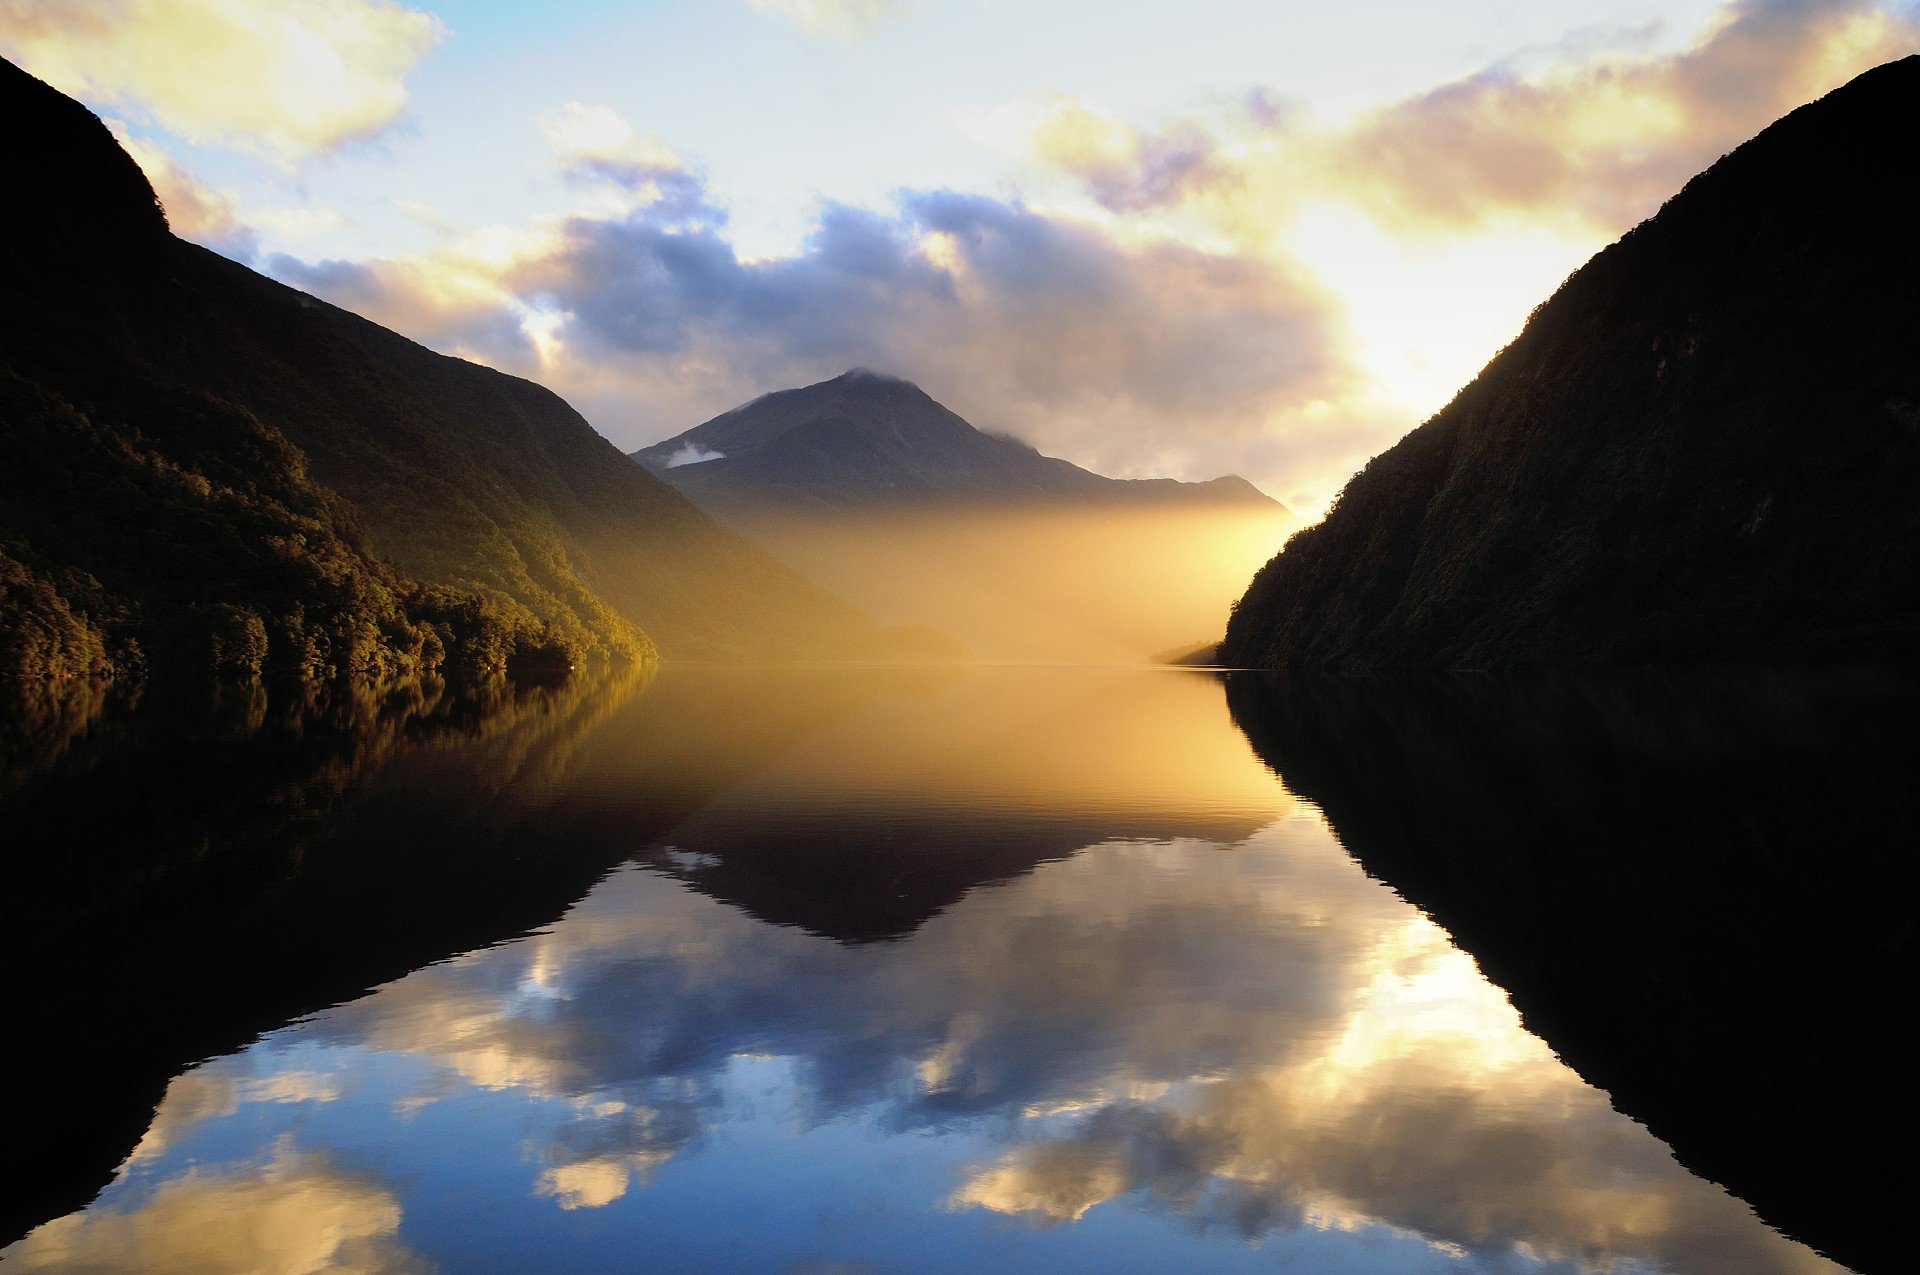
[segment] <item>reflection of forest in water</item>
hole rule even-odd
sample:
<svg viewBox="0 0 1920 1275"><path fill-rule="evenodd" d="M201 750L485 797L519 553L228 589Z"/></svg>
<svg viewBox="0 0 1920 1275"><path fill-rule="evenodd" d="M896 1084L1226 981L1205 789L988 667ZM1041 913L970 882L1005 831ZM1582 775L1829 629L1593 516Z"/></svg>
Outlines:
<svg viewBox="0 0 1920 1275"><path fill-rule="evenodd" d="M1904 1002L1915 967L1913 777L1920 762L1920 686L1904 671L1844 669L1347 679L1233 675L1227 689L1236 722L1292 791L1320 807L1349 853L1441 923L1512 996L1532 1030L1675 1147L1683 1161L1754 1203L1765 1217L1865 1270L1905 1264L1904 1184L1881 1160L1886 1146L1904 1146L1914 1126L1907 1051L1894 1045L1888 1007Z"/></svg>
<svg viewBox="0 0 1920 1275"><path fill-rule="evenodd" d="M407 684L384 692L278 698L251 684L222 688L207 701L46 699L8 717L9 788L0 798L10 849L1 918L8 954L37 973L13 1008L21 1034L42 1047L9 1057L3 1110L27 1146L43 1146L42 1195L10 1195L15 1228L88 1198L139 1136L165 1081L184 1064L425 963L550 922L612 866L635 856L757 916L851 939L901 933L978 885L1073 851L1115 828L1141 835L1254 824L1249 814L1187 813L1185 784L1158 775L1139 738L1167 721L1151 695L1106 702L1090 688L953 695L954 670L738 668L578 676L562 683ZM851 760L835 744L799 749L864 708L907 722L940 704L931 753L869 740ZM1027 789L990 830L960 817L983 786ZM770 766L777 772L737 809L689 820L720 793ZM1258 776L1237 807L1270 809L1278 790ZM789 814L779 839L756 834L767 802ZM1035 719L1009 740L1004 724L1024 705ZM668 827L681 829L678 855L655 843ZM1208 731L1213 747L1240 748L1227 729ZM1093 759L1073 740L1099 734L1107 726ZM903 761L932 756L933 770L900 771Z"/></svg>
<svg viewBox="0 0 1920 1275"><path fill-rule="evenodd" d="M1164 672L670 669L660 675L285 704L244 694L192 711L150 703L97 715L16 773L0 811L24 834L7 865L10 956L40 973L21 998L4 1114L42 1171L40 1196L14 1199L16 1231L83 1204L140 1148L103 1205L38 1240L42 1257L156 1217L324 1186L433 1233L424 1195L335 1169L403 1151L429 1181L444 1167L395 1114L416 1100L457 1116L498 1226L559 1239L533 1210L620 1208L621 1225L674 1226L673 1167L723 1156L748 1083L797 1103L794 1157L838 1156L843 1190L879 1190L830 1130L856 1126L875 1148L908 1131L955 1159L912 1236L970 1246L980 1217L1037 1224L1031 1259L1094 1261L1122 1210L1185 1219L1200 1234L1293 1245L1329 1229L1449 1246L1498 1262L1643 1260L1677 1269L1817 1269L1562 1069L1442 933L1356 869L1288 790L1319 805L1348 851L1453 931L1556 1049L1705 1169L1816 1240L1864 1233L1781 1161L1825 1118L1853 1119L1897 1090L1868 1058L1849 1069L1862 1093L1836 1094L1839 1031L1870 1056L1877 1022L1822 1008L1820 983L1859 970L1904 891L1890 856L1888 783L1912 758L1902 693L1876 681L1598 679L1294 682ZM179 1172L251 1121L282 1131L245 1162ZM295 1145L315 1102L367 1141ZM1869 921L1811 958L1779 933L1818 934L1849 913ZM780 1171L761 1161L703 1206L779 1188ZM1847 911L1868 877L1895 884L1882 903ZM1884 984L1867 977L1837 999L1856 1011Z"/></svg>
<svg viewBox="0 0 1920 1275"><path fill-rule="evenodd" d="M491 680L268 691L256 682L214 686L172 699L83 685L17 698L9 707L0 821L7 828L6 887L0 894L0 941L16 967L34 970L9 1007L30 1050L9 1054L1 1107L21 1146L36 1149L38 1192L11 1192L7 1216L16 1228L55 1207L86 1199L140 1134L164 1081L184 1063L428 961L550 918L611 864L603 859L535 857L477 833L504 805L533 800L564 771L572 748L596 722L644 687L649 674L637 670L542 683ZM368 784L398 770L389 783L436 796L408 821L390 822ZM357 804L366 805L359 829L344 835L340 823Z"/></svg>
<svg viewBox="0 0 1920 1275"><path fill-rule="evenodd" d="M535 768L517 731L397 752L305 843L301 880L326 880L330 860L385 860L378 837L437 844L438 879L411 897L424 923L532 880L506 846L612 873L548 893L549 914L444 960L160 1077L155 1110L117 1149L132 1154L96 1205L39 1229L8 1257L29 1270L192 1255L209 1217L272 1217L226 1257L269 1269L317 1253L367 1269L484 1265L507 1254L543 1269L605 1269L610 1254L730 1270L899 1258L951 1269L1247 1269L1291 1259L1313 1270L1553 1269L1624 1262L1671 1270L1815 1272L1826 1265L1766 1228L1567 1071L1437 927L1359 869L1249 752L1211 678L1151 671L785 674L667 670L649 690L557 715L589 726L552 735L561 766ZM245 925L222 940L229 964L275 951Z"/></svg>

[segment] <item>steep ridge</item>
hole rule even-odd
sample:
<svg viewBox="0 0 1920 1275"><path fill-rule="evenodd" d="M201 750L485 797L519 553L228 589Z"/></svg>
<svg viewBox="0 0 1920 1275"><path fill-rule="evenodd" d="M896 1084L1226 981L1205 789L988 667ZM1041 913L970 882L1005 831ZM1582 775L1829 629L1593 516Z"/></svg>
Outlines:
<svg viewBox="0 0 1920 1275"><path fill-rule="evenodd" d="M428 349L172 236L147 181L90 111L6 63L0 78L15 171L34 175L0 202L0 421L0 631L15 671L68 672L111 663L116 633L162 651L215 641L284 666L307 629L329 633L326 655L365 647L398 664L436 618L483 609L522 644L568 657L646 655L651 635L667 655L868 656L886 641L861 614L792 573L632 464L563 401L542 387Z"/></svg>
<svg viewBox="0 0 1920 1275"><path fill-rule="evenodd" d="M1137 662L1164 648L1218 638L1232 598L1278 538L1297 524L1290 511L1238 476L1199 482L1111 479L1041 453L1023 442L981 431L910 382L857 369L825 382L766 395L634 455L636 460L793 566L889 622L926 624L953 635L983 658L1021 662Z"/></svg>
<svg viewBox="0 0 1920 1275"><path fill-rule="evenodd" d="M1508 346L1440 413L1364 467L1322 523L1299 533L1254 577L1229 626L1223 657L1241 665L1365 669L1644 662L1907 654L1920 634L1920 503L1920 358L1915 355L1913 297L1920 292L1920 255L1903 161L1905 129L1920 105L1920 57L1881 66L1783 119L1697 177L1658 213L1572 275Z"/></svg>

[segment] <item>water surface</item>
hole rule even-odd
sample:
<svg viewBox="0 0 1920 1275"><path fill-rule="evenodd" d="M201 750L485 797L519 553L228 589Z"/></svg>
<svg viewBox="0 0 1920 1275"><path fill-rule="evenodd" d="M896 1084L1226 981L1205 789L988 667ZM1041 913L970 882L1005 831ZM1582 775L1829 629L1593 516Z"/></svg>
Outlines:
<svg viewBox="0 0 1920 1275"><path fill-rule="evenodd" d="M35 922L77 951L111 923L152 958L138 1000L164 999L199 1026L168 1046L73 1028L67 1046L103 1106L157 1085L93 1203L37 1226L4 1253L18 1270L1151 1270L1799 1272L1836 1269L1676 1162L1668 1148L1560 1062L1445 931L1350 858L1317 808L1289 793L1236 729L1217 679L1171 671L755 672L668 668L658 679L525 696L468 730L395 729L386 747L322 781L266 785L276 817L251 804L166 861L198 904L124 926L145 904L101 901L85 917ZM77 1109L79 1082L47 1075L44 1092Z"/></svg>

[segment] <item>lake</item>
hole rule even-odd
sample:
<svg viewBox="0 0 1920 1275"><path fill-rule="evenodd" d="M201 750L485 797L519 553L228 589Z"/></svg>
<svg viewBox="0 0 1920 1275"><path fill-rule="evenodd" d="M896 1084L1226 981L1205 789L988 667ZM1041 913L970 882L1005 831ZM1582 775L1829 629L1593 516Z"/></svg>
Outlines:
<svg viewBox="0 0 1920 1275"><path fill-rule="evenodd" d="M1506 747L1486 742L1486 701L1134 669L756 670L670 666L657 673L333 706L325 728L248 694L196 715L112 714L68 727L10 779L9 955L35 971L20 999L5 1114L39 1169L11 1206L7 1269L227 1271L1140 1270L1809 1272L1840 1269L1705 1179L1528 1029L1562 1021L1584 1073L1652 1085L1584 1014L1602 1002L1483 914L1451 910L1467 846L1578 842L1551 820L1630 843L1659 777L1700 767L1654 746L1646 774L1591 751L1613 712L1637 714L1652 691L1554 698L1502 682L1533 727ZM1499 903L1563 933L1595 888L1576 881L1557 921L1509 861ZM1579 796L1527 769L1566 754L1600 778ZM1529 1017L1438 922L1480 935ZM1609 900L1624 946L1664 949ZM1698 1165L1726 1141L1674 1122ZM1568 721L1585 742L1568 754L1551 729ZM1702 717L1668 712L1694 744ZM1773 782L1738 765L1722 781ZM1607 977L1636 987L1626 959Z"/></svg>

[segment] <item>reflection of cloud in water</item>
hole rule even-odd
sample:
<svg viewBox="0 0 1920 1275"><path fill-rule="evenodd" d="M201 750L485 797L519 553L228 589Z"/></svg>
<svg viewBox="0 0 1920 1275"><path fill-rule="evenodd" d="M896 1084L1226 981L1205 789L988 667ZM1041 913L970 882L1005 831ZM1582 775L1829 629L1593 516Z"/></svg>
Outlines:
<svg viewBox="0 0 1920 1275"><path fill-rule="evenodd" d="M421 971L177 1081L160 1110L147 1170L167 1173L169 1136L246 1103L328 1094L311 1060L381 1052L359 1068L409 1079L379 1107L397 1140L419 1105L456 1094L483 1105L519 1097L525 1195L570 1212L630 1203L675 1160L705 1155L750 1194L759 1168L717 1130L735 1118L741 1059L779 1059L779 1095L808 1130L851 1116L883 1132L920 1134L927 1155L950 1133L965 1164L913 1208L946 1207L950 1220L1003 1214L1059 1228L1114 1200L1184 1218L1196 1231L1252 1241L1284 1231L1388 1228L1491 1261L1755 1272L1820 1269L1819 1259L1768 1231L1739 1202L1681 1170L1664 1147L1559 1064L1443 933L1346 858L1316 815L1301 809L1233 848L1195 840L1110 843L970 895L899 941L851 946L756 921L649 870L620 870L548 931ZM311 1162L281 1158L255 1177L203 1178L194 1168L153 1191L146 1209L255 1181L268 1209ZM31 1252L135 1227L135 1214L98 1210L35 1232ZM362 1213L354 1237L391 1236L388 1214ZM372 1189L361 1186L303 1198L333 1205Z"/></svg>
<svg viewBox="0 0 1920 1275"><path fill-rule="evenodd" d="M250 1054L233 1059L218 1059L189 1070L170 1082L150 1128L131 1155L137 1160L157 1158L187 1129L204 1121L234 1115L243 1103L262 1102L289 1103L334 1101L341 1093L337 1076L298 1070L275 1071L262 1076L243 1075L238 1065L252 1060Z"/></svg>
<svg viewBox="0 0 1920 1275"><path fill-rule="evenodd" d="M728 1061L746 1055L791 1058L803 1118L816 1123L872 1107L886 1128L942 1132L962 1117L993 1116L1011 1149L972 1170L948 1202L1059 1223L1123 1195L1245 1238L1305 1225L1347 1229L1383 1223L1452 1250L1605 1266L1620 1259L1708 1272L1819 1269L1819 1260L1763 1228L1740 1203L1684 1172L1663 1147L1560 1065L1441 932L1346 860L1315 818L1284 820L1235 850L1196 842L1111 844L971 896L900 943L853 948L754 922L639 871L619 873L549 933L419 973L311 1026L332 1041L427 1056L476 1087L520 1089L565 1103L533 1189L567 1208L604 1206L718 1124Z"/></svg>
<svg viewBox="0 0 1920 1275"><path fill-rule="evenodd" d="M402 1209L390 1190L361 1176L340 1171L324 1156L294 1153L281 1146L262 1164L218 1174L191 1169L157 1186L146 1199L131 1207L96 1208L45 1224L6 1253L7 1266L26 1272L96 1272L175 1271L209 1275L246 1272L336 1272L345 1275L422 1271L428 1268L397 1239Z"/></svg>

